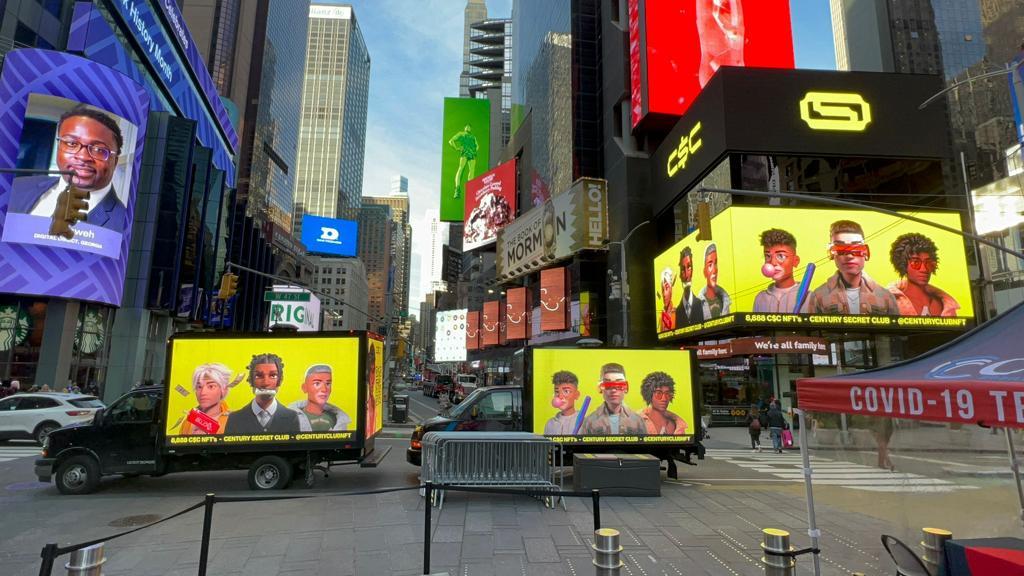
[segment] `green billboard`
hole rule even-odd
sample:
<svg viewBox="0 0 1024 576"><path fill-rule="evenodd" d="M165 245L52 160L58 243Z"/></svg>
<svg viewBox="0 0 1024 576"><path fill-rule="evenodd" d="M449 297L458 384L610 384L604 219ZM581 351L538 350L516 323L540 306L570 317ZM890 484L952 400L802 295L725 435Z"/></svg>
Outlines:
<svg viewBox="0 0 1024 576"><path fill-rule="evenodd" d="M449 222L462 221L464 217L465 183L489 170L490 101L484 99L462 98L444 98L443 140L442 149L440 220Z"/></svg>

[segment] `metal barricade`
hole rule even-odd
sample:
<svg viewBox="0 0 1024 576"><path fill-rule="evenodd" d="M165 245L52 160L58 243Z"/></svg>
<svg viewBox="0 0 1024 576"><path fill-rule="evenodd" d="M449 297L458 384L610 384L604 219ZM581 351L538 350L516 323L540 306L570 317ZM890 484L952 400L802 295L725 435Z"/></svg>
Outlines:
<svg viewBox="0 0 1024 576"><path fill-rule="evenodd" d="M422 438L421 480L425 482L429 481L436 485L434 502L439 508L443 506L445 485L535 488L557 490L561 488L561 465L555 460L561 458L561 446L542 436L521 432L429 432ZM545 498L546 505L554 506L555 502Z"/></svg>

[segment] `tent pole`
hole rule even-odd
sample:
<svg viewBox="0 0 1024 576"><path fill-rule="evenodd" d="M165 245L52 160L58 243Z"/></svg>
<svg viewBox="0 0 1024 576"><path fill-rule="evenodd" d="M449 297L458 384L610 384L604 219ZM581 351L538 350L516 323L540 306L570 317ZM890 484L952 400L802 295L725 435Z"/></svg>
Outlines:
<svg viewBox="0 0 1024 576"><path fill-rule="evenodd" d="M820 531L817 527L816 523L812 485L812 470L810 464L809 446L805 411L801 409L795 409L799 422L800 449L802 460L806 494L808 522L808 534L810 538L811 548L819 549ZM812 553L813 569L813 575L821 576L820 558L818 553Z"/></svg>
<svg viewBox="0 0 1024 576"><path fill-rule="evenodd" d="M1020 516L1019 520L1024 524L1024 488L1022 488L1020 470L1020 463L1017 457L1012 435L1013 433L1009 427L1004 428L1009 454L1011 469L1013 474L1021 508Z"/></svg>

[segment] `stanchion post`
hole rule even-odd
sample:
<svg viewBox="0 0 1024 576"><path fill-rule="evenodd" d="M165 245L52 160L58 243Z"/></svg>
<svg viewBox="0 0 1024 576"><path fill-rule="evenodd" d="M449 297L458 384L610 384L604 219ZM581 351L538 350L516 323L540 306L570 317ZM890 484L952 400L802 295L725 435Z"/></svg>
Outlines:
<svg viewBox="0 0 1024 576"><path fill-rule="evenodd" d="M765 571L766 576L793 576L796 572L796 563L794 557L781 555L790 553L794 550L790 545L790 533L783 530L768 528L762 530L763 536L762 548L765 553L761 560Z"/></svg>
<svg viewBox="0 0 1024 576"><path fill-rule="evenodd" d="M206 576L209 552L210 541L212 529L213 509L215 502L215 495L212 493L208 493L205 498L204 505L204 514L203 529L199 562L198 576Z"/></svg>
<svg viewBox="0 0 1024 576"><path fill-rule="evenodd" d="M943 529L926 527L922 529L922 540L921 545L924 551L922 558L925 565L929 570L931 574L938 574L941 566L945 565L945 554L944 550L945 542L952 538L952 532Z"/></svg>
<svg viewBox="0 0 1024 576"><path fill-rule="evenodd" d="M432 493L432 482L428 481L425 484L425 498L424 505L425 509L424 518L424 545L423 568L423 574L428 575L430 571L431 527Z"/></svg>
<svg viewBox="0 0 1024 576"><path fill-rule="evenodd" d="M596 576L619 576L623 564L621 560L621 553L623 549L620 543L620 532L614 529L607 528L595 530L593 548L595 555L593 562Z"/></svg>
<svg viewBox="0 0 1024 576"><path fill-rule="evenodd" d="M600 509L600 501L599 490L593 489L591 493L592 497L593 511L594 526L594 530L596 531L601 529Z"/></svg>
<svg viewBox="0 0 1024 576"><path fill-rule="evenodd" d="M41 556L42 560L39 573L39 576L51 576L53 565L57 556L58 547L56 543L47 543L41 551Z"/></svg>
<svg viewBox="0 0 1024 576"><path fill-rule="evenodd" d="M67 576L102 576L102 566L106 560L104 554L104 544L102 542L76 550L71 553L70 560L65 566Z"/></svg>

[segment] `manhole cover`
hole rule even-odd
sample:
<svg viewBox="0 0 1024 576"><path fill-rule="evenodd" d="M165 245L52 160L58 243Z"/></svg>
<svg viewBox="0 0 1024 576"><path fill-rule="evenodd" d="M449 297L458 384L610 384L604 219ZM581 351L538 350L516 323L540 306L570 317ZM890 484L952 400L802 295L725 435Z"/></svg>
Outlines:
<svg viewBox="0 0 1024 576"><path fill-rule="evenodd" d="M144 514L142 515L138 515L128 516L113 520L107 525L114 527L129 527L145 525L161 519L161 516L153 514Z"/></svg>

